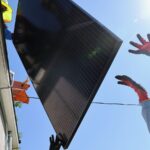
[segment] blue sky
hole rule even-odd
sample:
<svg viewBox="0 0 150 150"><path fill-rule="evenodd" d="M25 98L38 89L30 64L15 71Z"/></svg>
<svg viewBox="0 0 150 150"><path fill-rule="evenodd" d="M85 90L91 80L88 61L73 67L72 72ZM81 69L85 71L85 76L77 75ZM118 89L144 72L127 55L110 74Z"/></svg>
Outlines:
<svg viewBox="0 0 150 150"><path fill-rule="evenodd" d="M73 0L94 17L123 40L123 43L100 88L95 97L94 101L105 102L135 103L138 103L138 99L135 93L128 87L117 85L117 82L113 76L120 74L124 74L134 78L134 80L143 85L150 95L150 81L149 77L150 71L149 67L150 65L150 57L143 55L135 55L128 53L128 49L134 48L129 44L129 40L138 41L135 34L139 33L146 38L147 33L150 33L150 10L148 6L150 6L149 0L111 0ZM109 149L118 150L150 150L150 134L149 134L145 123L141 115L141 107L137 106L112 106L92 104L89 109L68 150L111 150ZM17 114L19 130L22 134L21 150L47 150L49 146L49 136L55 133L39 100L31 99L29 105L24 104L22 108L16 110ZM17 54L11 41L7 41L10 67L15 73L15 79L22 81L26 79L27 75L25 70ZM8 24L9 29L13 32L14 26L17 1L10 1L9 2L14 9L14 18L12 23ZM37 96L33 88L29 88L28 95L33 96Z"/></svg>

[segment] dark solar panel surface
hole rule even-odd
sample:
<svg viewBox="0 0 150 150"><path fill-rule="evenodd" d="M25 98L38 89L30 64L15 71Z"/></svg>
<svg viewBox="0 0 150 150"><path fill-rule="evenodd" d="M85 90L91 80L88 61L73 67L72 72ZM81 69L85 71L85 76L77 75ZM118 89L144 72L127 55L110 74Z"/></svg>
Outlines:
<svg viewBox="0 0 150 150"><path fill-rule="evenodd" d="M64 147L67 148L75 133L85 114L95 95L114 58L121 44L121 40L101 24L99 23L71 1L67 0L21 0L19 5L13 41L22 61L31 79L44 107L51 122L56 132L63 134L65 138Z"/></svg>

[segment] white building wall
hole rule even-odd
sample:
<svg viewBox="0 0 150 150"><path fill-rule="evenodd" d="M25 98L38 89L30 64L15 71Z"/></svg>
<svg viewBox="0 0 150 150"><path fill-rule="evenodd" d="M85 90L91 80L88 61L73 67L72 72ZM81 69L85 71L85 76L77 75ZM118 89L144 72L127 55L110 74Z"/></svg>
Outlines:
<svg viewBox="0 0 150 150"><path fill-rule="evenodd" d="M10 149L17 150L19 146L18 132L17 129L15 114L14 107L13 108L12 92L10 88L9 87L11 86L10 83L9 71L7 54L6 51L7 51L6 48L5 38L3 33L4 33L2 18L2 14L0 12L0 112L0 150L8 150L8 146L9 148ZM12 140L9 139L10 136L8 136L8 131L11 132L11 138ZM6 119L3 122L2 116ZM2 113L2 109L3 111L3 113ZM10 148L11 147L13 148Z"/></svg>

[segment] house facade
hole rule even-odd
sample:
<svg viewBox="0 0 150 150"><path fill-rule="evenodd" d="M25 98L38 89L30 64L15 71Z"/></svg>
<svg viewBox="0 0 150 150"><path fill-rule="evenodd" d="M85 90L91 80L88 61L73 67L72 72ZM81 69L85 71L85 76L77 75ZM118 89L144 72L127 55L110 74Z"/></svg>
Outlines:
<svg viewBox="0 0 150 150"><path fill-rule="evenodd" d="M17 127L15 112L12 97L11 85L10 78L9 69L7 56L5 40L4 36L3 31L2 17L0 17L0 150L18 150L19 144L18 134Z"/></svg>

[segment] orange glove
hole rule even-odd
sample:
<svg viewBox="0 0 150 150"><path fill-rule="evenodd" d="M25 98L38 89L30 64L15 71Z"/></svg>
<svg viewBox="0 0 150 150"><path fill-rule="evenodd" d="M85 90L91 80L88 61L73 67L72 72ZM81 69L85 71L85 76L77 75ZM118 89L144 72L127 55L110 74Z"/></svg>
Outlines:
<svg viewBox="0 0 150 150"><path fill-rule="evenodd" d="M139 84L135 82L135 81L128 77L129 76L124 75L120 76L122 75L117 75L115 78L121 81L118 81L118 84L127 85L125 86L131 87L135 91L139 98L139 102L143 102L144 101L149 100L146 90Z"/></svg>

